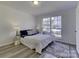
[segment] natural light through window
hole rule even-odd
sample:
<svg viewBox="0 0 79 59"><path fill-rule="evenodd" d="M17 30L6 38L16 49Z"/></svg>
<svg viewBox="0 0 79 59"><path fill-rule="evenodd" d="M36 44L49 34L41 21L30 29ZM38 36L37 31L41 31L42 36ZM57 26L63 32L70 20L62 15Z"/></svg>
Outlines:
<svg viewBox="0 0 79 59"><path fill-rule="evenodd" d="M53 17L43 18L43 30L44 32L48 32L51 33L49 32L53 33L56 37L61 37L61 28L62 30L61 21L61 16L57 16Z"/></svg>

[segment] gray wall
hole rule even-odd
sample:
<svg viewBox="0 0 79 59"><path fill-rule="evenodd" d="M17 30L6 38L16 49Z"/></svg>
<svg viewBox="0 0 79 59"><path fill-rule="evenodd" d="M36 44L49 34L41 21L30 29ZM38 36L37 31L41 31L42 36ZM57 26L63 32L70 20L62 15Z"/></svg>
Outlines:
<svg viewBox="0 0 79 59"><path fill-rule="evenodd" d="M42 26L41 28L42 24L42 18L46 17L57 16L62 16L62 39L58 40L60 41L71 44L76 44L76 36L75 32L76 24L75 26L76 22L75 20L76 18L75 11L76 13L75 8L71 8L71 9L64 10L50 13L36 16L36 27L39 27L41 32Z"/></svg>

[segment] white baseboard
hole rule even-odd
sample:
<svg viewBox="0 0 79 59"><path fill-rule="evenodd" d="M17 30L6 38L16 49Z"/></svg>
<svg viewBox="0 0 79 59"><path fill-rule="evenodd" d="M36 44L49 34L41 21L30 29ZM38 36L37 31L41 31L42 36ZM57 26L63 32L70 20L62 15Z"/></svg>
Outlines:
<svg viewBox="0 0 79 59"><path fill-rule="evenodd" d="M75 45L77 44L73 43L61 40L60 38L59 40L55 40L57 41L68 44Z"/></svg>
<svg viewBox="0 0 79 59"><path fill-rule="evenodd" d="M7 45L14 43L11 41L11 42L0 44L0 47Z"/></svg>

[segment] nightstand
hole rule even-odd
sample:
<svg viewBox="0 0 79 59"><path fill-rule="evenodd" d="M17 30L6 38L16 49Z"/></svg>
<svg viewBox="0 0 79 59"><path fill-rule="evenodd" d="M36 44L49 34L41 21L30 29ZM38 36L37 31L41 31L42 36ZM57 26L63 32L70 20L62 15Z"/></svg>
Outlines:
<svg viewBox="0 0 79 59"><path fill-rule="evenodd" d="M20 43L20 36L15 36L14 45L19 45Z"/></svg>

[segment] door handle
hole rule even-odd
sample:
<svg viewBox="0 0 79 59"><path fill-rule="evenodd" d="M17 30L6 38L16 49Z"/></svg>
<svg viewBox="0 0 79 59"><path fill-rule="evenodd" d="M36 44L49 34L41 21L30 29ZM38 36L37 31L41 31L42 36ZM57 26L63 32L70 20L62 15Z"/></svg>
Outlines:
<svg viewBox="0 0 79 59"><path fill-rule="evenodd" d="M74 31L77 32L77 30Z"/></svg>

